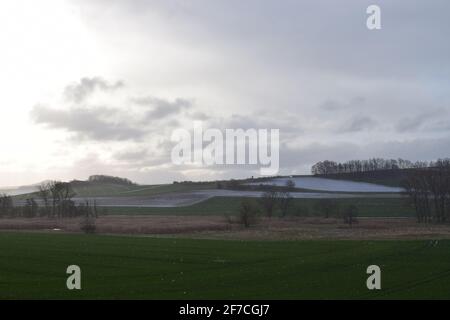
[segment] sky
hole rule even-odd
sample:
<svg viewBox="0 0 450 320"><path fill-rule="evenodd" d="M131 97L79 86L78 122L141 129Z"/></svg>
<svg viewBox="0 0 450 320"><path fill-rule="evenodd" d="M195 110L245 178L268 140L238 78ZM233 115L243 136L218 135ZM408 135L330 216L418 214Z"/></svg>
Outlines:
<svg viewBox="0 0 450 320"><path fill-rule="evenodd" d="M312 163L326 159L340 161L376 157L430 160L449 156L450 142L450 2L443 0L373 1L275 0L128 0L5 0L0 3L0 107L2 112L0 131L0 186L15 186L35 183L48 179L66 180L84 179L93 174L110 174L129 178L139 183L162 183L185 180L208 180L257 176L258 168L247 166L177 166L171 162L171 133L178 128L191 128L193 121L203 121L205 127L223 129L229 128L280 129L280 174L308 174ZM368 30L366 7L376 3L381 9L381 30Z"/></svg>

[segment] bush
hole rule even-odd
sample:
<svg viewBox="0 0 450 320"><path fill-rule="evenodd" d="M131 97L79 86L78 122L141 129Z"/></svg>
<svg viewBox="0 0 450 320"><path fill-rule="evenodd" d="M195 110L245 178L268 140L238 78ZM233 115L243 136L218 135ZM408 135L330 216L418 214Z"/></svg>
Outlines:
<svg viewBox="0 0 450 320"><path fill-rule="evenodd" d="M83 219L80 224L80 228L84 233L88 234L92 234L96 232L96 218L91 216L86 215Z"/></svg>

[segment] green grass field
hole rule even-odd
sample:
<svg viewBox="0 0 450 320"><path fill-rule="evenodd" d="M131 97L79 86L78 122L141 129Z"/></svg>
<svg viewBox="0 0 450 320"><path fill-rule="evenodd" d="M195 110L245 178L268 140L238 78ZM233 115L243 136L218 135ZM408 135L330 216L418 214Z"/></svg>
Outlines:
<svg viewBox="0 0 450 320"><path fill-rule="evenodd" d="M167 208L149 207L151 208L139 207L108 207L107 214L138 214L161 215L234 215L238 214L241 201L245 198L237 197L214 197L202 202L189 206ZM366 217L410 217L414 216L414 209L406 203L405 199L397 198L349 198L345 199L335 199L341 209L351 204L357 205L359 216ZM293 203L288 212L288 215L295 216L319 216L323 214L316 209L317 199L293 199Z"/></svg>
<svg viewBox="0 0 450 320"><path fill-rule="evenodd" d="M200 183L184 183L172 184L150 185L125 185L109 183L85 182L84 183L73 186L73 190L76 197L109 197L151 196L161 194L180 192L188 192L198 190L202 190L211 189L217 186L213 183L208 182ZM19 200L24 200L30 198L30 197L39 198L39 196L36 192L14 196L14 199Z"/></svg>
<svg viewBox="0 0 450 320"><path fill-rule="evenodd" d="M0 233L0 299L108 298L167 299L327 299L334 298L341 299L450 298L450 241L441 241L434 246L428 241L338 241L256 242L178 239L137 237L24 233ZM82 291L68 291L65 286L67 265L78 264L82 271ZM366 287L366 267L372 264L378 264L382 270L382 291L369 291Z"/></svg>

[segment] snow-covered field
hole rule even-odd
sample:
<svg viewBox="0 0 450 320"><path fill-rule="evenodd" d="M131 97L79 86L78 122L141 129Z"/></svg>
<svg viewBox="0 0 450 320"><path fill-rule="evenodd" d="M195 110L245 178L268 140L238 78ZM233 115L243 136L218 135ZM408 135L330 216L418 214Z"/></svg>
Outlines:
<svg viewBox="0 0 450 320"><path fill-rule="evenodd" d="M343 180L338 180L322 178L312 177L296 177L294 178L279 178L264 182L262 184L268 185L285 186L288 180L293 180L297 188L303 188L307 189L324 191L343 192L401 192L404 190L401 188L391 187L380 185L368 183ZM255 185L259 185L260 183L254 183Z"/></svg>

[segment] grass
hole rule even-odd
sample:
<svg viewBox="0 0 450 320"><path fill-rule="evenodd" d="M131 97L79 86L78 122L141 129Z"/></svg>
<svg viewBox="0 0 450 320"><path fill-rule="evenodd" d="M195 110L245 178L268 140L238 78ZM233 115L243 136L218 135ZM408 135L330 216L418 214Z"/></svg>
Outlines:
<svg viewBox="0 0 450 320"><path fill-rule="evenodd" d="M174 184L152 185L125 185L108 183L86 182L72 187L76 197L99 197L142 196L149 196L168 193L181 192L186 192L198 190L204 190L214 188L217 186L213 183L182 183ZM25 194L14 196L14 199L19 200L24 200L31 197L38 198L40 197L37 193L28 193L30 194Z"/></svg>
<svg viewBox="0 0 450 320"><path fill-rule="evenodd" d="M205 201L188 206L167 208L161 208L153 207L149 208L141 207L108 207L108 214L139 214L162 215L235 215L239 212L240 202L246 198L234 197L214 197ZM335 199L340 208L344 208L352 203L357 206L359 212L359 216L370 217L405 217L414 216L414 209L408 205L404 199L398 198L346 198L344 199ZM319 200L317 199L293 199L293 203L287 215L310 216L323 215L317 210L316 206Z"/></svg>
<svg viewBox="0 0 450 320"><path fill-rule="evenodd" d="M73 299L77 298L96 299L100 298L111 299L326 299L373 299L412 298L416 299L450 298L450 241L440 241L436 246L427 241L338 241L254 242L100 236L24 233L0 233L0 299ZM67 265L78 264L82 271L82 291L68 291L65 286ZM380 265L382 272L382 291L369 291L366 287L366 267L372 264Z"/></svg>
<svg viewBox="0 0 450 320"><path fill-rule="evenodd" d="M180 192L188 192L198 190L204 190L211 189L216 187L214 183L195 183L185 184L179 183L177 184L156 185L146 186L136 186L139 188L130 191L117 194L120 196L150 196L160 194Z"/></svg>

